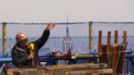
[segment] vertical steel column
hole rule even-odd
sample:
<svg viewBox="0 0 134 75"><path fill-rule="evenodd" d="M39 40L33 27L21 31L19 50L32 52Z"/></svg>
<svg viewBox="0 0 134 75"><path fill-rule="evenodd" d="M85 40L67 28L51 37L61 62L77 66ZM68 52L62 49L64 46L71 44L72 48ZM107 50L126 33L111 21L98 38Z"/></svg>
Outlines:
<svg viewBox="0 0 134 75"><path fill-rule="evenodd" d="M6 43L7 39L6 38L6 24L8 23L4 22L3 21L2 29L3 35L2 33L3 38L3 42L2 47L3 45L3 52L2 50L3 56L6 56L6 48L7 50L6 46L7 48Z"/></svg>
<svg viewBox="0 0 134 75"><path fill-rule="evenodd" d="M93 43L92 30L92 26L93 22L91 22L93 21L89 22L89 48L90 52L92 49Z"/></svg>

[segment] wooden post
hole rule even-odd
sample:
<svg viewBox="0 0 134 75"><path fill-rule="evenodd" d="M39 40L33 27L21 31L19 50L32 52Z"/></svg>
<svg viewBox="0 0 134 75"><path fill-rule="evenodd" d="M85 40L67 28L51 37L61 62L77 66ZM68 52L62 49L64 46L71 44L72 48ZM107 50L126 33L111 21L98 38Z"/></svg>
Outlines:
<svg viewBox="0 0 134 75"><path fill-rule="evenodd" d="M123 33L123 42L120 48L121 53L120 53L119 57L118 61L119 59L117 67L116 74L123 74L124 67L125 57L126 50L127 42L127 32L125 30Z"/></svg>
<svg viewBox="0 0 134 75"><path fill-rule="evenodd" d="M124 31L123 34L123 43L124 51L126 51L127 41L127 31Z"/></svg>
<svg viewBox="0 0 134 75"><path fill-rule="evenodd" d="M106 50L107 54L108 66L111 67L112 67L111 64L111 55L112 57L111 50L111 32L109 30L107 40L107 49Z"/></svg>
<svg viewBox="0 0 134 75"><path fill-rule="evenodd" d="M99 35L98 40L98 52L99 60L101 63L102 58L101 60L102 54L102 31L99 31L98 37Z"/></svg>
<svg viewBox="0 0 134 75"><path fill-rule="evenodd" d="M124 31L123 34L123 52L121 58L122 56L122 62L123 60L122 65L123 69L122 67L122 72L123 74L123 70L125 63L125 57L127 45L127 31Z"/></svg>
<svg viewBox="0 0 134 75"><path fill-rule="evenodd" d="M113 52L112 56L113 54L112 58L112 62L113 74L114 75L116 74L116 70L118 57L118 52L117 48L118 44L118 31L115 31L114 40L113 50L112 54Z"/></svg>
<svg viewBox="0 0 134 75"><path fill-rule="evenodd" d="M93 22L91 22L93 21L89 22L89 49L91 52L93 44L91 43L93 43L92 30L92 26Z"/></svg>
<svg viewBox="0 0 134 75"><path fill-rule="evenodd" d="M2 50L3 56L6 56L6 40L7 42L6 37L6 24L8 23L3 22L2 29L3 35L2 33L3 39L3 45L2 43L3 47L3 52Z"/></svg>

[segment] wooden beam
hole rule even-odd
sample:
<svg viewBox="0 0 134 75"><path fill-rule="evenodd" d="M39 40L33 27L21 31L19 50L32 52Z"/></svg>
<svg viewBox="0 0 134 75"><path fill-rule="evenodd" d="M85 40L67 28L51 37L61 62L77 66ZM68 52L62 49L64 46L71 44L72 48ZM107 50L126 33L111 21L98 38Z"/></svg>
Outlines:
<svg viewBox="0 0 134 75"><path fill-rule="evenodd" d="M42 69L36 68L17 68L15 69L7 69L7 74L5 75L53 75L52 72L47 71L47 69L43 68Z"/></svg>
<svg viewBox="0 0 134 75"><path fill-rule="evenodd" d="M127 43L127 31L124 31L123 34L123 46L125 51L126 51Z"/></svg>
<svg viewBox="0 0 134 75"><path fill-rule="evenodd" d="M111 51L111 32L109 30L107 40L107 49L106 50L107 54L108 66L111 67L112 67L111 62L112 58L111 60L112 57L110 56L112 56Z"/></svg>
<svg viewBox="0 0 134 75"><path fill-rule="evenodd" d="M113 74L114 75L116 74L117 62L119 55L118 57L118 52L117 48L118 44L118 31L115 31L114 39L113 50L112 54L113 52L112 56L113 54L112 58L112 62Z"/></svg>
<svg viewBox="0 0 134 75"><path fill-rule="evenodd" d="M99 62L101 62L102 58L101 60L102 54L102 31L99 31L98 38L98 50Z"/></svg>
<svg viewBox="0 0 134 75"><path fill-rule="evenodd" d="M119 57L119 61L117 67L116 74L123 74L124 67L125 59L126 50L127 42L127 32L125 30L123 33L123 42L120 48L121 53L120 53Z"/></svg>
<svg viewBox="0 0 134 75"><path fill-rule="evenodd" d="M100 64L89 63L85 63L83 64L79 64L65 65L57 65L46 67L52 72L58 72L65 71L63 72L69 71L82 70L90 70L95 69L106 68L109 66L106 64L102 64L104 63Z"/></svg>
<svg viewBox="0 0 134 75"><path fill-rule="evenodd" d="M98 69L94 70L86 70L76 71L72 71L66 72L66 74L64 75L112 75L113 72L112 69Z"/></svg>

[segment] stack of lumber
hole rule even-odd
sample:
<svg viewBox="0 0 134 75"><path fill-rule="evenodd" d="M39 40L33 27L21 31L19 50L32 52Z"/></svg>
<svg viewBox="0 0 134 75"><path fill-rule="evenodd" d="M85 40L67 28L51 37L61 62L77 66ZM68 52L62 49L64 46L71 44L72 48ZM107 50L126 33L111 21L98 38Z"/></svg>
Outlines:
<svg viewBox="0 0 134 75"><path fill-rule="evenodd" d="M107 64L102 64L98 63L100 64L88 63L84 63L86 64L81 64L65 65L58 65L48 66L47 69L41 68L25 69L27 68L23 69L8 69L7 71L7 75L112 75L113 71L110 67L109 69Z"/></svg>

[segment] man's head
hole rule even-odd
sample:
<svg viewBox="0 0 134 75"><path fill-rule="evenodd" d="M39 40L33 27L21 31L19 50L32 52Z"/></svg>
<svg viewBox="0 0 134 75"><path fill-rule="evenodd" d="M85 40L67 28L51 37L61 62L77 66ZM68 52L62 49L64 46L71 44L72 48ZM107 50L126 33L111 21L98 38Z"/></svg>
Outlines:
<svg viewBox="0 0 134 75"><path fill-rule="evenodd" d="M18 33L16 36L16 42L21 46L26 46L28 42L28 40L26 39L28 39L27 35L22 33Z"/></svg>

